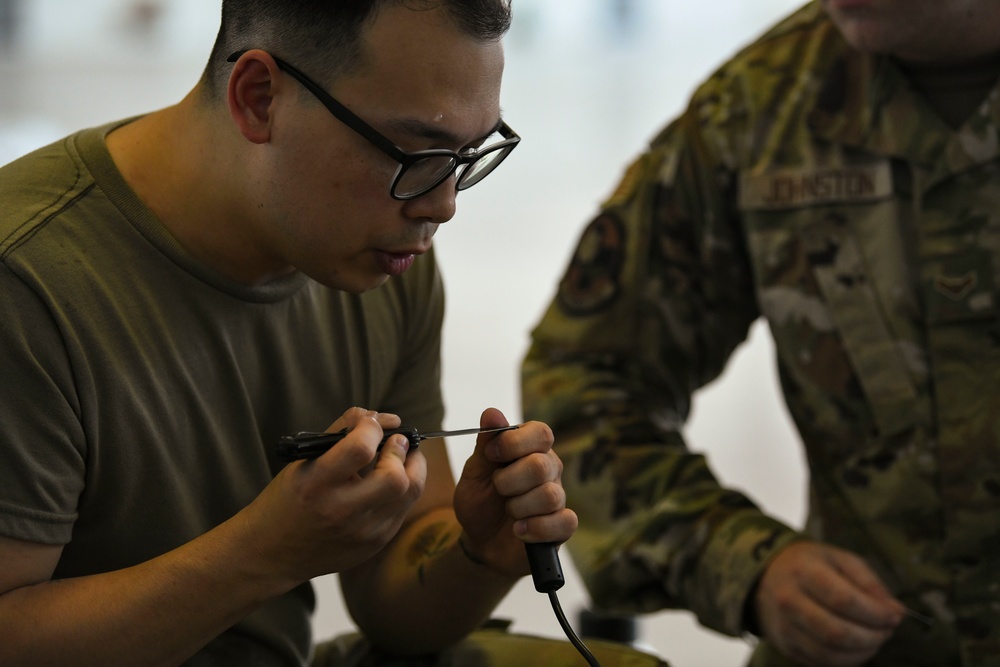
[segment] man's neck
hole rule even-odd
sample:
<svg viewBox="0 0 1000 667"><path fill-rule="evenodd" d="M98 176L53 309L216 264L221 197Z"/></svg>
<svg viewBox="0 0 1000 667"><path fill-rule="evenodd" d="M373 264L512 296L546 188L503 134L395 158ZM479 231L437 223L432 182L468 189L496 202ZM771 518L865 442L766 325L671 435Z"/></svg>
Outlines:
<svg viewBox="0 0 1000 667"><path fill-rule="evenodd" d="M896 61L915 87L949 126L957 130L982 103L1000 80L1000 51L988 55L955 62L940 63Z"/></svg>
<svg viewBox="0 0 1000 667"><path fill-rule="evenodd" d="M288 272L285 267L268 267L268 260L254 252L250 214L239 209L239 199L227 178L234 170L225 161L234 149L212 131L211 112L200 106L193 93L179 104L153 113L117 129L107 136L107 144L111 156L127 183L188 253L219 273L244 284L261 284Z"/></svg>

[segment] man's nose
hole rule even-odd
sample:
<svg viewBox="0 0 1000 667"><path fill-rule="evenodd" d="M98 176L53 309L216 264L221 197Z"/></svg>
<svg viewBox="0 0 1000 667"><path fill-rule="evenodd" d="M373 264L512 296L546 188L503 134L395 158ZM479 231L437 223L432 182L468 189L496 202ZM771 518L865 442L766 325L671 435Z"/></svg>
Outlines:
<svg viewBox="0 0 1000 667"><path fill-rule="evenodd" d="M452 175L432 190L416 198L404 203L404 212L407 217L421 221L427 221L439 224L447 222L456 214L456 177Z"/></svg>

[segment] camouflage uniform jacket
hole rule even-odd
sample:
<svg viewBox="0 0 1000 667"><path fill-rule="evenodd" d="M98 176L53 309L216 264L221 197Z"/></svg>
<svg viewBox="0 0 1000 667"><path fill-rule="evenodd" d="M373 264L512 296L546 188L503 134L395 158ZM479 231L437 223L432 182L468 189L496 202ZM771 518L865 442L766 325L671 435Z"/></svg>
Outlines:
<svg viewBox="0 0 1000 667"><path fill-rule="evenodd" d="M584 233L554 301L536 330L523 369L524 416L550 422L567 469L563 480L583 526L568 546L596 603L607 608L642 612L677 607L693 610L704 625L734 635L746 630L745 610L752 587L769 557L803 534L860 553L905 603L936 620L929 629L907 618L873 664L1000 665L1000 334L994 282L1000 271L1000 86L957 132L940 121L892 62L852 52L814 2L795 13L726 64L698 89L686 111L655 138ZM693 392L718 376L756 317L765 317L774 337L784 395L806 450L811 475L809 519L801 534L762 514L745 496L720 487L701 457L687 450L680 433ZM771 651L762 643L754 664L786 664L761 657Z"/></svg>

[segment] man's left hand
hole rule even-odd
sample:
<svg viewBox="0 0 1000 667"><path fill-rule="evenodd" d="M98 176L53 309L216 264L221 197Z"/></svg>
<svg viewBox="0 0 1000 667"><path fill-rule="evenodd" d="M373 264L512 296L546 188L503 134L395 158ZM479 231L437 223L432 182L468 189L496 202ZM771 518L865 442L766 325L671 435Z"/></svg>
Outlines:
<svg viewBox="0 0 1000 667"><path fill-rule="evenodd" d="M538 422L530 422L510 431L479 434L474 452L465 465L455 491L454 504L456 515L465 532L459 537L466 552L498 573L510 576L523 576L529 572L524 542L565 542L576 530L578 519L574 512L566 508L566 495L561 483L562 462L552 449L554 438L548 425ZM500 410L488 409L482 413L480 424L483 429L507 426L508 422Z"/></svg>

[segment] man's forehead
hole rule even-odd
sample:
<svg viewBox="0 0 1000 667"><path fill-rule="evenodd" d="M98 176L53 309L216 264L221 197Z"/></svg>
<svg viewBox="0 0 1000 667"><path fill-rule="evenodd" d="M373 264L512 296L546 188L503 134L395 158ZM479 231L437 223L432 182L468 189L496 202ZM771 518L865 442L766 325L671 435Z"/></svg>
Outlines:
<svg viewBox="0 0 1000 667"><path fill-rule="evenodd" d="M335 86L334 95L341 91L346 99L358 102L372 114L369 118L394 136L425 140L449 146L465 146L486 138L500 126L499 100L504 61L502 45L498 41L478 39L460 30L439 4L418 12L405 4L386 7L368 29L362 48L365 53L360 67L344 76Z"/></svg>
<svg viewBox="0 0 1000 667"><path fill-rule="evenodd" d="M472 131L466 136L460 135L456 128L450 127L442 123L432 123L414 118L394 118L386 121L385 126L394 132L449 145L463 145L485 139L498 131L503 121L498 117L492 124L481 126L482 129Z"/></svg>

